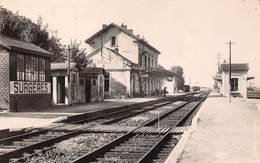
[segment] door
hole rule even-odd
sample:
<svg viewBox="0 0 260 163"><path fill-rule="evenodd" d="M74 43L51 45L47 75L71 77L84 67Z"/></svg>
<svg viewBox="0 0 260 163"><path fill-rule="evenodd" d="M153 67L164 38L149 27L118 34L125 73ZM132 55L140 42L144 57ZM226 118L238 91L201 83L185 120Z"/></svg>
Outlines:
<svg viewBox="0 0 260 163"><path fill-rule="evenodd" d="M86 79L86 86L85 90L86 94L85 93L86 101L86 102L90 102L91 96L91 80L90 79Z"/></svg>
<svg viewBox="0 0 260 163"><path fill-rule="evenodd" d="M57 103L65 103L65 77L63 76L59 76L61 77L57 77Z"/></svg>

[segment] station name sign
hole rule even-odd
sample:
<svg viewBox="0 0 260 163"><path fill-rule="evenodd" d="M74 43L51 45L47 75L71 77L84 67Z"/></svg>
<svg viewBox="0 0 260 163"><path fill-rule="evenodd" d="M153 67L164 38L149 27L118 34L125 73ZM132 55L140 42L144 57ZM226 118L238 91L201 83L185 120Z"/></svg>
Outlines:
<svg viewBox="0 0 260 163"><path fill-rule="evenodd" d="M50 82L36 82L18 81L10 81L10 94L50 94L51 92L51 86Z"/></svg>

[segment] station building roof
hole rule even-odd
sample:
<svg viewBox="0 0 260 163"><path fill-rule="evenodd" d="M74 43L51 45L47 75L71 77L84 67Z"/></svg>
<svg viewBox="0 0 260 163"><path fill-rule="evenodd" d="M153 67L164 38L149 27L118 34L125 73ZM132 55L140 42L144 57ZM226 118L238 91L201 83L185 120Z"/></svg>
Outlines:
<svg viewBox="0 0 260 163"><path fill-rule="evenodd" d="M0 35L0 46L1 46L9 50L14 50L20 52L29 53L34 55L38 55L42 56L51 57L53 54L31 43L20 41L20 40L8 37L9 36Z"/></svg>
<svg viewBox="0 0 260 163"><path fill-rule="evenodd" d="M67 70L68 66L68 62L64 62L60 63L51 63L51 70ZM72 62L70 62L70 67L73 68L76 66L76 63Z"/></svg>
<svg viewBox="0 0 260 163"><path fill-rule="evenodd" d="M249 69L249 67L247 63L233 63L235 64L231 64L231 71L248 71ZM225 72L228 71L229 71L229 64L221 64L220 66L220 70Z"/></svg>
<svg viewBox="0 0 260 163"><path fill-rule="evenodd" d="M111 24L107 25L97 32L87 39L86 38L85 43L90 44L92 40L108 30L113 27L123 32L134 39L138 42L145 45L150 48L157 53L160 54L160 51L156 49L156 48L151 45L146 41L145 40L140 38L133 34L133 32L129 32L133 30L127 30L127 28L123 28L123 27L118 25L114 23L109 23Z"/></svg>

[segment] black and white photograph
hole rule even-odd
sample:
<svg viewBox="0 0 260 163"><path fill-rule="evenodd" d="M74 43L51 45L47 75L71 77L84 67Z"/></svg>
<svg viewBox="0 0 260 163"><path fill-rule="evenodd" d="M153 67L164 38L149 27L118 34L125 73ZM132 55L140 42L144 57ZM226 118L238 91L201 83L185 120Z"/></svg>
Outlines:
<svg viewBox="0 0 260 163"><path fill-rule="evenodd" d="M260 163L260 0L44 0L0 0L0 163Z"/></svg>

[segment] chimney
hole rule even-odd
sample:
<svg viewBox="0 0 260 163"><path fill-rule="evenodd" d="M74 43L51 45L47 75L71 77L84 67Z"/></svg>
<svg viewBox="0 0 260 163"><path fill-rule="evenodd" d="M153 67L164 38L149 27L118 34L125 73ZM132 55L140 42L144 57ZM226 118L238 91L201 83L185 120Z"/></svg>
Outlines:
<svg viewBox="0 0 260 163"><path fill-rule="evenodd" d="M102 28L104 28L108 25L104 24L103 23Z"/></svg>
<svg viewBox="0 0 260 163"><path fill-rule="evenodd" d="M140 35L138 34L135 36L139 39L140 39Z"/></svg>
<svg viewBox="0 0 260 163"><path fill-rule="evenodd" d="M133 34L133 29L128 29L128 33Z"/></svg>
<svg viewBox="0 0 260 163"><path fill-rule="evenodd" d="M127 30L127 25L124 25L122 22L121 27L122 29Z"/></svg>

